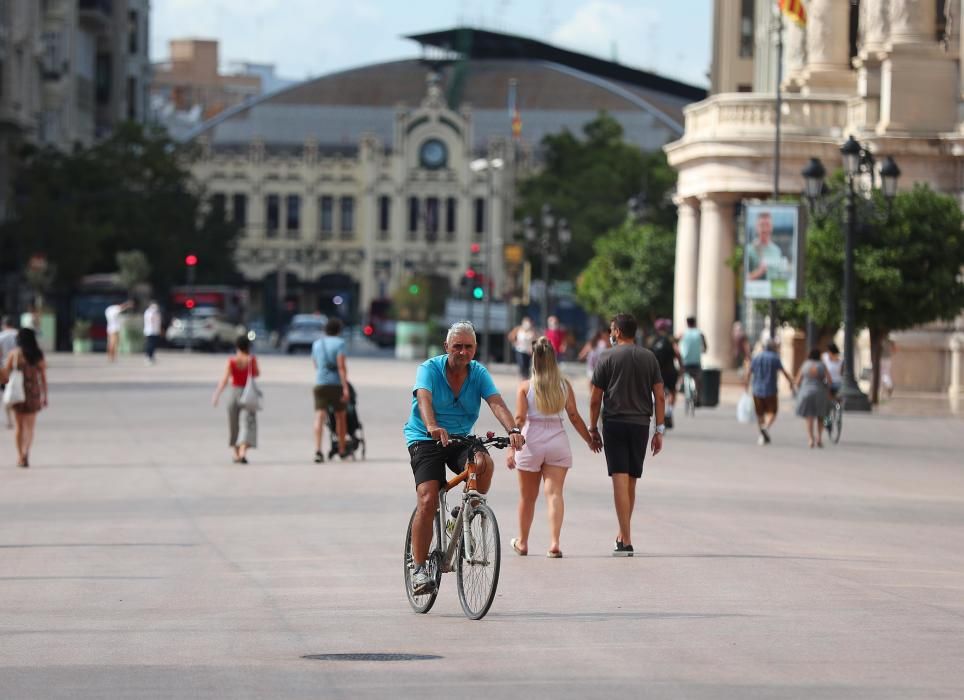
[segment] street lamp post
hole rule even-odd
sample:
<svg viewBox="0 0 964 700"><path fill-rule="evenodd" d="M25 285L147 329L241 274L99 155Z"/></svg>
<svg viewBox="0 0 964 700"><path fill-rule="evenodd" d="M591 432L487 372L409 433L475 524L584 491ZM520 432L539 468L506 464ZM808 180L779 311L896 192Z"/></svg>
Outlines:
<svg viewBox="0 0 964 700"><path fill-rule="evenodd" d="M840 149L843 160L846 183L842 213L845 233L843 290L844 300L844 358L841 392L842 405L849 411L870 411L870 400L858 387L854 368L856 322L856 283L854 267L855 247L858 219L858 208L855 182L861 173L869 173L871 177L871 190L874 185L875 163L871 152L850 136ZM819 159L813 157L801 173L805 181L806 195L812 211L816 211L821 202L826 171ZM889 204L896 194L900 170L892 158L888 156L879 170L883 193ZM832 206L837 202L826 202L825 206Z"/></svg>
<svg viewBox="0 0 964 700"><path fill-rule="evenodd" d="M489 214L486 218L486 239L484 243L484 258L483 315L483 332L481 352L483 362L488 363L490 359L490 321L492 286L491 282L492 268L492 251L495 241L492 211L494 210L493 203L495 193L494 178L494 172L504 167L504 160L500 158L487 159L483 158L475 160L470 163L470 169L476 172L486 172L488 177L488 190Z"/></svg>
<svg viewBox="0 0 964 700"><path fill-rule="evenodd" d="M541 259L543 294L541 308L541 318L543 325L547 323L550 308L549 275L550 258L554 242L560 250L568 245L571 239L571 233L566 219L561 217L557 219L548 204L542 204L538 230L534 225L531 217L526 217L524 221L524 229L526 240L535 246L540 253Z"/></svg>

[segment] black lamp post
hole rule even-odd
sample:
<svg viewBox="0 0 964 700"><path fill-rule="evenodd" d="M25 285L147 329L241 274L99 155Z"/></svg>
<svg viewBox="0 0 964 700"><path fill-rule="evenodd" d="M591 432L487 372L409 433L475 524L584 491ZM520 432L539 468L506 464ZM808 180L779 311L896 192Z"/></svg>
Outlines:
<svg viewBox="0 0 964 700"><path fill-rule="evenodd" d="M844 360L841 393L842 405L849 411L869 411L871 407L868 397L858 388L854 368L854 338L856 330L856 297L854 263L854 254L858 213L855 180L862 173L870 173L873 188L874 160L871 152L850 136L840 149L843 160L846 183L843 212L845 228L845 255L843 288L844 300ZM815 210L821 201L824 186L825 168L817 158L812 158L801 173L805 181L805 190L811 210ZM893 159L888 156L879 170L883 193L889 204L896 194L900 171Z"/></svg>
<svg viewBox="0 0 964 700"><path fill-rule="evenodd" d="M549 280L549 273L550 257L554 257L553 248L560 250L566 247L571 239L571 233L566 219L561 217L557 219L548 204L543 204L541 209L540 226L536 228L531 217L525 217L524 222L524 231L526 240L540 252L542 272L543 294L541 309L541 320L543 324L547 323L550 305Z"/></svg>

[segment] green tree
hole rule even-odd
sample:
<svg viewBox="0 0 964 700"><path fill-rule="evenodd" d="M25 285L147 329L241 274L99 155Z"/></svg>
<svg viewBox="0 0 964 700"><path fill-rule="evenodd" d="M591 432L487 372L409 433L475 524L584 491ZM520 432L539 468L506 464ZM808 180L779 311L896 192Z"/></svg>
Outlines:
<svg viewBox="0 0 964 700"><path fill-rule="evenodd" d="M559 278L572 279L584 266L587 252L599 236L620 226L626 217L628 200L643 193L645 221L675 230L676 209L668 197L676 182L676 172L669 167L661 150L645 153L623 140L623 130L617 120L602 111L598 117L584 126L581 139L567 130L544 137L542 144L544 167L537 175L520 182L517 220L528 216L538 223L542 204L549 204L556 216L566 218L572 234L572 242L562 253L556 272Z"/></svg>
<svg viewBox="0 0 964 700"><path fill-rule="evenodd" d="M869 329L873 370L871 401L878 403L881 345L889 333L938 320L953 320L964 308L964 238L961 209L953 197L936 193L925 185L917 184L912 191L898 194L893 201L888 217L859 229L855 252L856 303L857 327ZM806 296L799 306L823 328L838 328L842 320L842 278L844 259L844 234L839 217L829 216L813 221L807 233ZM874 203L878 211L887 211L887 205L878 193Z"/></svg>
<svg viewBox="0 0 964 700"><path fill-rule="evenodd" d="M652 224L638 225L628 220L597 240L594 247L596 253L577 280L577 297L587 310L604 318L608 318L617 312L631 312L641 323L672 315L675 253L675 236L672 231Z"/></svg>
<svg viewBox="0 0 964 700"><path fill-rule="evenodd" d="M183 281L184 271L183 259L186 252L195 252L201 261L197 271L198 282L230 282L238 279L233 257L239 229L225 218L223 207L205 206L205 197L192 180L187 167L193 152L190 147L174 143L162 129L126 122L111 137L91 147L76 147L71 153L29 147L22 150L14 188L15 216L0 228L0 249L15 257L19 268L32 254L43 253L56 269L55 288L69 292L84 274L115 271L118 251L141 250L150 266L150 280L156 289L164 290Z"/></svg>

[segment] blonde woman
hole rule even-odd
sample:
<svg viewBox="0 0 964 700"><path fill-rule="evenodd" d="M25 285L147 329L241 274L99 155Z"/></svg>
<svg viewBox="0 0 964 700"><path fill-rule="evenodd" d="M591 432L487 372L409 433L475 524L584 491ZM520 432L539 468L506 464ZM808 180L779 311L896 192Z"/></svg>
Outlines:
<svg viewBox="0 0 964 700"><path fill-rule="evenodd" d="M562 412L566 412L572 425L590 448L597 452L601 450L601 446L593 447L593 441L577 409L574 394L570 384L561 374L557 363L555 350L545 335L533 342L531 379L521 381L517 393L516 425L521 428L526 441L524 447L517 451L510 448L506 467L517 470L520 489L520 500L518 508L519 536L510 542L517 555L528 555L528 539L540 486L540 482L544 482L550 530L550 544L547 555L550 559L563 557L559 542L564 512L563 488L566 475L573 462L568 438L562 422Z"/></svg>

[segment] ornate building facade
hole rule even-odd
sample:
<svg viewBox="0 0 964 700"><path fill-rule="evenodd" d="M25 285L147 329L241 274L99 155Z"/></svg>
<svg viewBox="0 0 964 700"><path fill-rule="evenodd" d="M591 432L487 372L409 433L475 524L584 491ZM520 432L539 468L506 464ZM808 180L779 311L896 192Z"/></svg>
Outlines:
<svg viewBox="0 0 964 700"><path fill-rule="evenodd" d="M438 278L440 288L456 288L469 266L488 268L488 286L497 299L506 291L504 247L514 236L513 207L517 180L538 164L538 145L544 135L567 129L577 134L604 109L622 124L628 140L651 152L682 134L682 109L706 91L634 69L569 52L528 39L479 30L456 30L415 37L426 48L424 58L371 65L314 79L223 112L190 135L202 151L192 170L214 202L245 229L238 251L238 265L250 288L251 314L277 326L281 314L318 309L357 319L372 300L389 296L414 273Z"/></svg>
<svg viewBox="0 0 964 700"><path fill-rule="evenodd" d="M853 4L836 0L808 0L806 28L784 23L782 134L779 178L781 194L803 192L802 170L812 156L819 158L829 169L841 166L840 146L850 133L871 149L878 163L890 155L900 164L902 190L924 181L937 191L964 197L964 130L960 41L963 4L960 0L863 0ZM709 341L708 365L729 366L732 351L731 328L743 303L737 297L737 281L728 261L738 241L737 221L742 200L771 197L774 183L775 79L772 2L756 0L752 36L753 92L722 92L686 108L684 136L665 147L670 162L678 171L678 217L674 319L678 328L689 314L696 316ZM896 336L901 352L893 359L896 384L921 390L948 390L957 395L964 389L961 354L963 320L933 325ZM739 0L716 0L715 44L725 43L719 33L743 34L747 3ZM718 76L713 82L726 87L744 78L747 69L740 61L730 60L739 79ZM731 39L730 46L745 45Z"/></svg>

